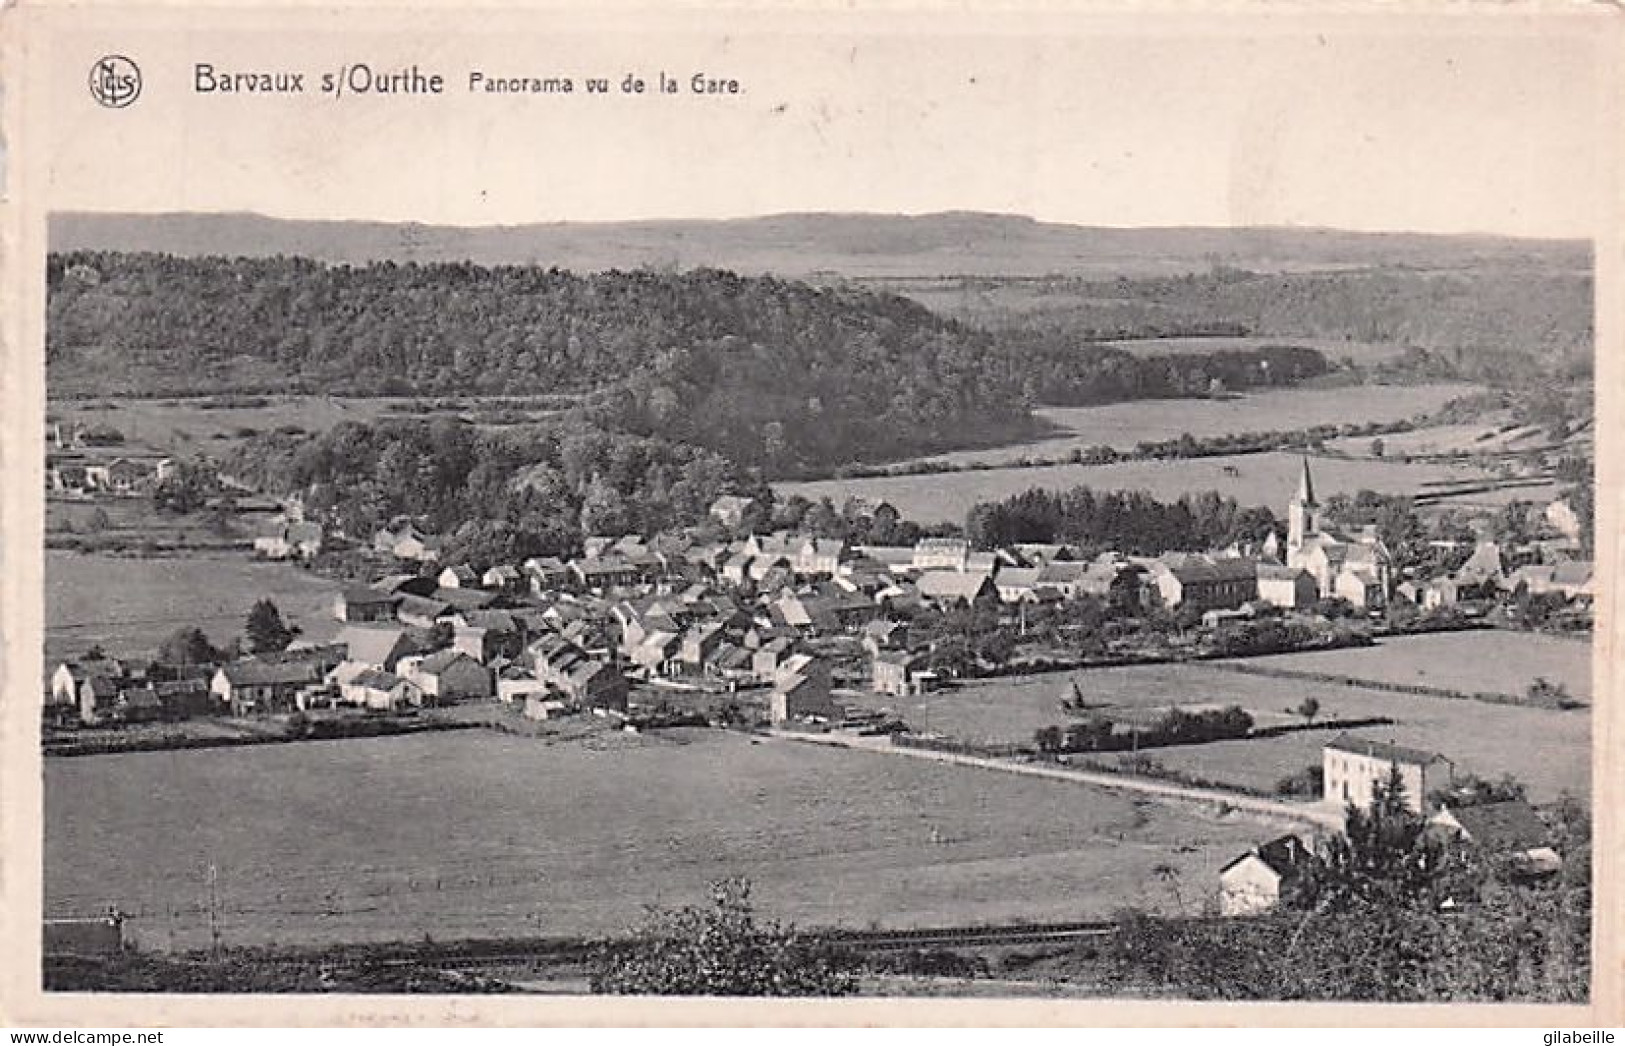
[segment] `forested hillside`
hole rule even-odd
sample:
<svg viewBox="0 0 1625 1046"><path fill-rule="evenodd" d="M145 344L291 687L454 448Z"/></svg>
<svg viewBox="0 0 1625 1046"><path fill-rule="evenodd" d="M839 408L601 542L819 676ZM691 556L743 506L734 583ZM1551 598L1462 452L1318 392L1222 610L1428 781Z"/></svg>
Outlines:
<svg viewBox="0 0 1625 1046"><path fill-rule="evenodd" d="M1021 434L1031 422L1011 366L982 335L901 298L857 290L822 291L797 283L699 269L682 275L611 272L587 276L530 268L485 268L469 265L330 267L294 259L181 259L167 256L78 253L50 258L47 355L53 394L180 394L213 391L307 390L340 393L581 393L590 419L609 428L692 443L775 469L910 454Z"/></svg>
<svg viewBox="0 0 1625 1046"><path fill-rule="evenodd" d="M1145 356L1018 331L994 337L899 296L848 287L820 289L801 283L715 271L577 274L534 268L485 268L467 264L330 266L305 259L183 259L164 255L81 252L50 256L47 354L52 395L179 395L220 392L319 392L368 396L390 394L574 395L578 419L606 430L695 445L778 477L1027 437L1034 428L1029 406L1193 395L1260 384L1288 384L1326 371L1326 360L1312 349L1273 347L1196 357Z"/></svg>

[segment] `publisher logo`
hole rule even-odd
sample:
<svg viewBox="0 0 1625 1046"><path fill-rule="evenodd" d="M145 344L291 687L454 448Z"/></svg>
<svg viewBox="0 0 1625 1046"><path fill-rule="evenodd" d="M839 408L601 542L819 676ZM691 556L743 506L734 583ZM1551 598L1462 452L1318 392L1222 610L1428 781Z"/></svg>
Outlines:
<svg viewBox="0 0 1625 1046"><path fill-rule="evenodd" d="M109 55L98 59L90 69L89 86L92 97L102 106L110 108L124 108L133 103L140 95L142 84L140 70L131 59L119 55Z"/></svg>

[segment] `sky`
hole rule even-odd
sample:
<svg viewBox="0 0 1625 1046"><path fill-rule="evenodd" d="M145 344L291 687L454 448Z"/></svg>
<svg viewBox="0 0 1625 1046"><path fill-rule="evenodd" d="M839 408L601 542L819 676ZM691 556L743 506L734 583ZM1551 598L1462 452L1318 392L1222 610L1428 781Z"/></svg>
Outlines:
<svg viewBox="0 0 1625 1046"><path fill-rule="evenodd" d="M1618 40L1590 17L1230 17L1197 23L1188 18L1028 17L691 15L682 19L557 16L546 23L459 18L417 32L352 30L301 33L295 22L165 33L154 21L122 23L105 10L95 27L63 32L51 45L50 96L39 104L49 139L41 171L54 209L114 211L253 211L285 218L356 219L472 225L663 218L720 218L797 211L909 213L976 209L1093 226L1277 225L1570 237L1592 235L1604 207L1615 135L1605 135L1603 48ZM322 72L355 63L441 72L448 87L440 97L228 97L192 91L196 63L222 70L302 70L312 91ZM89 100L83 70L101 53L127 53L143 66L144 94L131 108L106 111ZM492 96L468 89L469 72L573 77L577 92L567 97ZM693 71L740 81L739 96L694 96L688 82ZM582 94L584 75L611 78L609 97ZM681 92L661 97L651 87L661 70L679 79ZM652 85L642 97L618 92L627 71Z"/></svg>

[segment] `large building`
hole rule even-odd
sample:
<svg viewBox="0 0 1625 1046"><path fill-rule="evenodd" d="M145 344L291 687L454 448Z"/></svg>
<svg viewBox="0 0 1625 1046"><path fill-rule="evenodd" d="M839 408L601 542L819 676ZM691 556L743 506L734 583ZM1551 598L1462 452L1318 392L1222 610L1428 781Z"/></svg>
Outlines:
<svg viewBox="0 0 1625 1046"><path fill-rule="evenodd" d="M1304 458L1299 486L1288 507L1289 527L1286 545L1286 567L1306 570L1314 579L1321 598L1341 597L1360 608L1381 607L1392 592L1392 557L1373 526L1367 526L1356 536L1339 534L1323 527L1308 462Z"/></svg>
<svg viewBox="0 0 1625 1046"><path fill-rule="evenodd" d="M1445 756L1394 744L1357 738L1347 734L1340 734L1323 748L1324 799L1341 805L1350 804L1359 809L1370 809L1377 786L1388 781L1394 769L1398 769L1406 804L1414 812L1421 813L1425 810L1429 791L1440 785L1449 785L1453 767Z"/></svg>

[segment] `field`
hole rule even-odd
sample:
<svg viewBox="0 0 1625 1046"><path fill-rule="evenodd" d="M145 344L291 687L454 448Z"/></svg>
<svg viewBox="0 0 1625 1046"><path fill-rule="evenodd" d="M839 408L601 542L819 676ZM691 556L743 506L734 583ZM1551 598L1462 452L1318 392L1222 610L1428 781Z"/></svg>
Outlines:
<svg viewBox="0 0 1625 1046"><path fill-rule="evenodd" d="M1127 722L1172 705L1241 705L1262 725L1302 721L1290 712L1312 695L1320 702L1320 719L1390 717L1395 725L1354 730L1355 734L1438 751L1455 761L1458 768L1494 778L1508 771L1529 785L1533 799L1546 802L1564 791L1589 794L1590 715L1585 709L1561 711L1408 695L1336 684L1245 675L1202 664L1137 666L983 681L917 699L865 694L864 704L894 708L914 729L990 743L1030 743L1037 728L1073 721L1058 705L1075 679L1085 700L1109 718ZM1549 637L1488 632L1404 638L1364 650L1249 660L1278 668L1344 673L1388 681L1414 681L1436 686L1520 692L1537 674L1569 685L1572 693L1586 694L1587 646ZM1156 749L1151 755L1161 764L1222 782L1267 789L1281 776L1318 762L1320 746L1335 733L1316 730L1265 739ZM1394 666L1410 664L1437 656L1440 667L1426 676L1402 679Z"/></svg>
<svg viewBox="0 0 1625 1046"><path fill-rule="evenodd" d="M798 494L814 499L829 495L838 507L849 495L891 502L905 518L925 523L949 521L962 523L975 502L999 500L1035 487L1058 490L1087 485L1097 490L1144 490L1163 500L1174 500L1186 493L1215 490L1247 506L1264 505L1281 512L1295 489L1301 469L1301 457L1284 452L1181 460L1129 462L1106 465L1068 465L774 484L780 495ZM1440 462L1411 463L1317 458L1313 463L1316 494L1354 493L1363 488L1391 494L1416 494L1429 482L1473 480L1486 474L1474 466Z"/></svg>
<svg viewBox="0 0 1625 1046"><path fill-rule="evenodd" d="M147 447L182 456L197 453L222 453L232 441L289 425L313 434L324 432L345 421L369 423L392 418L416 418L457 415L459 410L424 410L426 404L414 397L381 397L361 398L318 395L282 395L238 398L242 406L214 406L212 398L162 399L112 397L81 400L52 400L48 407L51 416L69 422L111 426L123 434L128 445ZM457 401L463 413L478 413L483 405L478 398ZM539 407L523 412L530 417L544 417L550 412Z"/></svg>
<svg viewBox="0 0 1625 1046"><path fill-rule="evenodd" d="M1483 692L1522 695L1537 676L1565 686L1573 695L1589 702L1593 694L1590 643L1558 636L1485 630L1387 638L1373 647L1286 654L1246 659L1246 665L1294 671L1336 674L1379 682L1442 687L1467 692Z"/></svg>
<svg viewBox="0 0 1625 1046"><path fill-rule="evenodd" d="M1032 442L984 450L952 452L923 460L961 464L1014 462L1024 458L1059 459L1075 448L1103 445L1130 451L1140 442L1168 440L1186 432L1198 439L1245 432L1297 430L1315 425L1399 421L1435 411L1451 399L1476 391L1472 385L1439 383L1418 385L1257 390L1220 399L1147 400L1090 407L1041 407L1034 411L1037 417L1053 426L1058 433Z"/></svg>
<svg viewBox="0 0 1625 1046"><path fill-rule="evenodd" d="M218 645L240 633L248 610L259 598L273 598L286 620L303 626L304 638L318 640L331 636L340 625L329 613L336 584L291 565L251 561L240 554L215 557L192 555L181 558L131 558L52 551L45 553L45 667L48 672L59 660L79 654L95 642L114 655L150 655L158 642L179 627L197 625Z"/></svg>
<svg viewBox="0 0 1625 1046"><path fill-rule="evenodd" d="M223 939L229 944L525 934L607 933L630 927L646 905L700 901L707 881L726 875L748 875L764 911L805 925L898 926L1103 916L1124 905L1166 909L1173 901L1158 865L1176 870L1186 904L1213 887L1218 866L1270 831L1244 819L1131 800L1084 786L947 766L918 760L701 731L557 746L476 731L432 736L49 760L46 767L45 897L48 912L94 911L115 903L134 912L134 935L155 948L207 944L206 869L217 868Z"/></svg>

